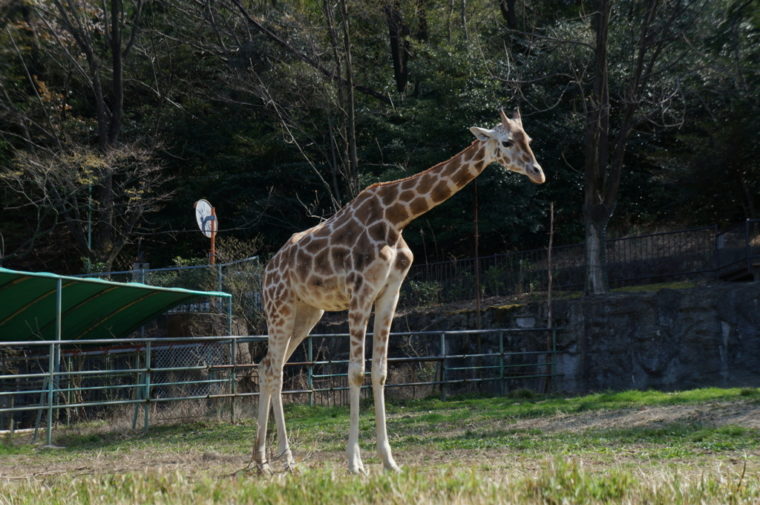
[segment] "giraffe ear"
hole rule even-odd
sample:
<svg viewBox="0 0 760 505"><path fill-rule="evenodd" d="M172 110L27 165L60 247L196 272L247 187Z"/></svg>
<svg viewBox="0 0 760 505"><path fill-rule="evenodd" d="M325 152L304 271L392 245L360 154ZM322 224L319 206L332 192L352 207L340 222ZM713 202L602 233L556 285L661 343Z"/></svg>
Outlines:
<svg viewBox="0 0 760 505"><path fill-rule="evenodd" d="M494 131L478 127L471 127L470 130L477 139L484 142L489 140L494 137Z"/></svg>

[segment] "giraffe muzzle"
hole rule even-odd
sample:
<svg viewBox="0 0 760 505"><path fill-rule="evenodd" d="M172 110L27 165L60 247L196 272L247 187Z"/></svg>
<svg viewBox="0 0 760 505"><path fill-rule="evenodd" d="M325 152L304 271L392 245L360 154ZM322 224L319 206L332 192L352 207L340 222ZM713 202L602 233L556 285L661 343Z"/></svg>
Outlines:
<svg viewBox="0 0 760 505"><path fill-rule="evenodd" d="M545 175L540 165L536 164L530 164L527 169L527 174L530 181L536 184L543 184L546 180Z"/></svg>

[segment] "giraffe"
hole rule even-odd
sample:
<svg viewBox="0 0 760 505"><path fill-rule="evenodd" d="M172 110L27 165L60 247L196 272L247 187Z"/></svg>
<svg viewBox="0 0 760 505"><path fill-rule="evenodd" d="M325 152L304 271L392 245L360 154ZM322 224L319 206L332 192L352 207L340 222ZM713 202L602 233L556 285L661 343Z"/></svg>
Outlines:
<svg viewBox="0 0 760 505"><path fill-rule="evenodd" d="M371 376L376 422L376 448L386 470L398 471L387 436L384 391L387 374L387 355L389 332L399 296L400 287L413 261L413 254L402 237L403 230L412 221L448 199L474 179L491 163L496 162L506 169L526 176L536 184L545 183L545 176L530 147L531 138L524 131L518 109L511 120L502 110L500 123L491 129L471 127L475 140L465 149L448 160L410 177L369 186L330 218L305 231L293 234L265 267L263 289L264 306L268 328L268 352L260 364L260 387L258 424L252 459L260 473L271 473L265 446L270 405L277 425L278 455L275 459L284 461L285 470L293 470L294 462L288 441L282 405L283 366L297 347L307 336L326 311L348 310L350 345L348 372L350 407L350 427L347 447L348 469L351 473L366 473L359 449L359 412L360 390L365 378L365 337L369 317L374 305L374 329Z"/></svg>

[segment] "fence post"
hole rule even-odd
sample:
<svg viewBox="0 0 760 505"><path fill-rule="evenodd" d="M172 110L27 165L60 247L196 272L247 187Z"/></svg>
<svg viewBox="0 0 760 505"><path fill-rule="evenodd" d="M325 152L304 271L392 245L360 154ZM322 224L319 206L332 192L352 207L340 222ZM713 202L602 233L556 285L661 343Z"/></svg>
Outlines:
<svg viewBox="0 0 760 505"><path fill-rule="evenodd" d="M143 397L144 395L144 424L143 428L146 433L148 431L150 423L150 399L151 377L151 366L152 342L148 341L145 347L145 383Z"/></svg>
<svg viewBox="0 0 760 505"><path fill-rule="evenodd" d="M719 243L720 235L718 225L713 225L713 259L712 264L714 271L714 277L716 280L720 278L720 252Z"/></svg>
<svg viewBox="0 0 760 505"><path fill-rule="evenodd" d="M223 273L222 264L217 264L217 291L221 292L223 289Z"/></svg>
<svg viewBox="0 0 760 505"><path fill-rule="evenodd" d="M307 386L309 390L308 396L309 400L309 406L314 406L315 402L315 397L313 383L313 346L312 337L308 335L307 340L307 359L308 363L307 368Z"/></svg>
<svg viewBox="0 0 760 505"><path fill-rule="evenodd" d="M52 445L52 429L53 419L54 391L57 387L56 373L60 367L61 349L60 342L62 338L62 278L56 279L56 302L55 343L52 343L50 348L49 365L48 404L48 418L46 440L47 445Z"/></svg>
<svg viewBox="0 0 760 505"><path fill-rule="evenodd" d="M441 364L440 368L441 372L440 374L441 378L440 395L441 400L446 400L446 389L445 385L446 379L446 344L445 339L447 333L443 332L440 335L440 348Z"/></svg>
<svg viewBox="0 0 760 505"><path fill-rule="evenodd" d="M49 352L49 361L48 366L49 376L47 380L48 391L47 392L47 415L46 438L46 445L52 445L52 432L53 412L54 388L55 344L51 342Z"/></svg>
<svg viewBox="0 0 760 505"><path fill-rule="evenodd" d="M503 396L505 393L505 389L504 372L505 374L504 365L504 332L500 330L499 335L499 374L500 382L499 380L500 390L500 394Z"/></svg>
<svg viewBox="0 0 760 505"><path fill-rule="evenodd" d="M551 336L552 344L550 357L549 376L548 378L550 386L553 381L555 375L557 351L556 350L556 343L557 329L553 327L551 329ZM551 392L547 390L547 393Z"/></svg>
<svg viewBox="0 0 760 505"><path fill-rule="evenodd" d="M134 403L132 419L132 430L136 429L137 420L140 406L139 400L141 400L142 392L139 386L141 382L144 382L143 374L138 371L137 376L135 380L135 387L133 391L135 398L136 402ZM135 369L139 371L140 365L140 359L139 348L137 348L135 355Z"/></svg>
<svg viewBox="0 0 760 505"><path fill-rule="evenodd" d="M234 423L235 419L236 389L236 342L234 338L230 338L230 359L231 363L229 379L229 385L231 397L230 400L230 409L231 423Z"/></svg>
<svg viewBox="0 0 760 505"><path fill-rule="evenodd" d="M745 221L744 231L745 245L745 258L747 271L749 275L753 276L751 256L750 237L750 220L748 217Z"/></svg>
<svg viewBox="0 0 760 505"><path fill-rule="evenodd" d="M236 366L237 362L237 340L232 336L233 328L233 303L231 295L227 300L227 333L231 338L230 342L231 348L230 352L231 362L230 380L231 404L231 422L234 423L236 406L237 382L237 370ZM222 271L221 264L218 271L221 280ZM220 279L219 290L221 291L222 284Z"/></svg>

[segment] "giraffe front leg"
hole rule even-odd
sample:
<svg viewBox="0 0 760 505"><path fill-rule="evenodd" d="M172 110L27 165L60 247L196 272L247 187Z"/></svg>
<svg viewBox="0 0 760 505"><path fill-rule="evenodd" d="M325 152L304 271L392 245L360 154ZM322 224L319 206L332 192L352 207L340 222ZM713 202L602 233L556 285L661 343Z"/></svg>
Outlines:
<svg viewBox="0 0 760 505"><path fill-rule="evenodd" d="M356 474L367 474L362 462L359 444L360 391L364 381L365 362L364 349L364 341L369 310L350 309L349 314L350 340L350 356L348 368L348 374L350 405L350 425L347 451L349 472Z"/></svg>
<svg viewBox="0 0 760 505"><path fill-rule="evenodd" d="M253 461L259 474L270 474L271 470L268 462L266 458L266 446L267 426L271 402L271 392L270 387L266 378L271 367L268 355L260 364L259 397L259 402L258 421L256 438L253 449Z"/></svg>
<svg viewBox="0 0 760 505"><path fill-rule="evenodd" d="M295 465L289 445L282 401L283 377L283 367L286 360L286 353L290 339L285 337L282 341L284 345L280 348L272 356L273 373L269 377L272 382L271 386L272 408L276 424L278 441L278 450L277 455L274 459L283 462L284 471L292 471Z"/></svg>
<svg viewBox="0 0 760 505"><path fill-rule="evenodd" d="M377 300L375 306L374 339L372 362L372 384L376 423L376 434L377 452L386 470L397 472L401 470L393 458L387 434L384 389L387 377L387 363L389 334L399 295L400 279L390 283L381 297Z"/></svg>

